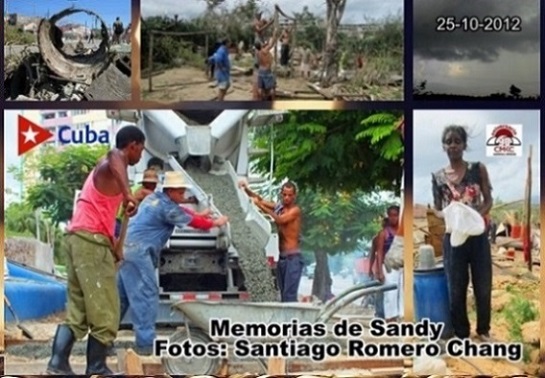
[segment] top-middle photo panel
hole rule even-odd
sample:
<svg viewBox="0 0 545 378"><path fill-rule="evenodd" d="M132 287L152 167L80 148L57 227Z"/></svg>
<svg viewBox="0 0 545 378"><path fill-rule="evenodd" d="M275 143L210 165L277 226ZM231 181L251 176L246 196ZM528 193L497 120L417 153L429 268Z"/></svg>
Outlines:
<svg viewBox="0 0 545 378"><path fill-rule="evenodd" d="M275 2L255 0L183 0L183 6L176 0L141 0L141 100L162 103L176 103L188 101L283 101L287 100L398 101L403 100L403 0L360 1L350 0L279 0Z"/></svg>

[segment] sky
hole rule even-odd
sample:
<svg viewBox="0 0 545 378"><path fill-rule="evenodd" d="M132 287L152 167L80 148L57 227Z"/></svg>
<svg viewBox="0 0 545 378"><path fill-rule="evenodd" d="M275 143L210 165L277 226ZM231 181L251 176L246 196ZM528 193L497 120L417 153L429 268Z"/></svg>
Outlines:
<svg viewBox="0 0 545 378"><path fill-rule="evenodd" d="M4 139L6 142L4 145L4 178L5 188L12 189L13 192L17 192L15 196L8 196L3 200L7 203L19 200L18 194L19 194L21 187L21 183L16 180L7 170L12 166L19 166L21 160L17 155L17 116L21 114L21 110L4 110ZM121 122L119 126L123 126L127 122Z"/></svg>
<svg viewBox="0 0 545 378"><path fill-rule="evenodd" d="M403 0L347 0L347 4L345 10L341 23L350 24L364 24L366 21L376 19L383 19L388 16L403 15ZM152 16L172 15L179 12L180 16L187 19L193 18L203 13L206 9L206 4L205 0L184 0L183 12L180 12L180 0L141 0L141 11L144 18ZM273 13L275 2L285 12L289 15L294 12L301 12L304 6L308 6L309 11L317 15L325 15L326 9L325 1L321 0L300 0L296 1L290 0L258 0L264 11L264 17L270 17ZM238 4L240 0L226 0L222 7L232 8Z"/></svg>
<svg viewBox="0 0 545 378"><path fill-rule="evenodd" d="M427 79L427 90L449 94L472 95L487 95L496 91L506 92L512 83L523 90L522 95L539 95L539 70L540 66L539 53L540 28L539 23L539 0L490 0L468 1L436 0L415 0L413 29L414 33L414 78L415 84ZM521 32L464 32L459 30L452 32L435 32L437 16L455 16L458 20L463 16L476 16L482 18L488 15L509 16L518 16L522 19Z"/></svg>
<svg viewBox="0 0 545 378"><path fill-rule="evenodd" d="M17 115L21 112L17 111L4 111L4 141L5 139L4 148L4 180L5 188L9 188L19 193L20 184L7 170L12 166L17 166L20 164L20 160L17 154ZM6 197L5 201L7 202L11 199Z"/></svg>
<svg viewBox="0 0 545 378"><path fill-rule="evenodd" d="M414 204L433 205L433 199L431 191L431 173L436 171L448 165L447 155L442 148L441 138L443 129L447 126L454 124L468 127L468 148L463 157L468 161L480 161L486 165L493 189L493 198L499 198L505 202L520 200L524 198L525 183L526 179L529 145L532 144L532 198L539 198L540 178L539 160L540 154L539 111L504 111L492 110L462 111L427 110L423 111L414 111L413 141L414 145L413 170L413 188ZM522 139L522 144L524 152L522 157L486 157L486 124L517 124L523 124ZM418 146L427 146L419 149Z"/></svg>
<svg viewBox="0 0 545 378"><path fill-rule="evenodd" d="M116 17L120 17L126 27L131 21L131 0L112 0L108 1L88 0L8 0L4 0L4 10L10 13L16 13L24 16L37 17L45 17L50 16L64 9L72 6L93 11L103 18L110 28ZM84 13L79 13L67 17L59 21L60 24L73 23L79 23L83 25L87 22L89 28L94 22L94 18Z"/></svg>

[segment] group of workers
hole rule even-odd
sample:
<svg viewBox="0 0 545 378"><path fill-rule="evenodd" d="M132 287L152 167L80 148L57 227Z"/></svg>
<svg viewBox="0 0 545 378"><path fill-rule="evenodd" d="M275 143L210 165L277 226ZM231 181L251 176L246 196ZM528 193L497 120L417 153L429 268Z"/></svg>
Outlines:
<svg viewBox="0 0 545 378"><path fill-rule="evenodd" d="M262 17L262 12L256 12L252 27L254 34L254 43L253 47L254 55L254 65L253 69L254 73L252 84L252 94L253 100L275 101L276 78L272 69L274 60L273 49L277 47L277 43L280 39L281 44L280 55L280 65L283 67L288 67L291 54L290 42L292 33L291 27L284 27L280 35L274 34L268 38L266 36L267 29L275 22L274 18L269 21ZM229 38L224 38L219 42L219 46L207 60L209 72L214 72L218 91L217 101L223 101L231 84L229 49L230 42ZM309 66L311 55L310 49L303 50L303 57L301 69L303 75L309 75Z"/></svg>
<svg viewBox="0 0 545 378"><path fill-rule="evenodd" d="M162 181L159 174L163 169L162 160L150 159L140 186L130 189L127 168L140 162L146 137L138 127L130 125L120 129L116 136L116 145L97 164L88 176L84 184L62 242L62 247L67 259L67 319L57 328L46 373L54 375L74 375L69 359L75 342L88 336L86 374L108 375L113 374L105 362L117 336L121 320L130 308L136 342L136 352L142 355L152 354L155 335L155 325L159 304L159 289L156 276L160 253L176 226L207 230L225 225L229 219L225 216L214 217L208 209L200 214L182 205L196 202L195 198L186 198L186 190L191 189L181 172L171 171L164 172ZM303 268L299 242L301 219L300 209L296 204L296 186L290 182L284 184L281 191L282 201L278 204L267 201L250 190L246 181L240 181L239 186L251 196L255 205L272 217L278 226L280 257L277 267L277 280L283 302L297 301L297 291Z"/></svg>

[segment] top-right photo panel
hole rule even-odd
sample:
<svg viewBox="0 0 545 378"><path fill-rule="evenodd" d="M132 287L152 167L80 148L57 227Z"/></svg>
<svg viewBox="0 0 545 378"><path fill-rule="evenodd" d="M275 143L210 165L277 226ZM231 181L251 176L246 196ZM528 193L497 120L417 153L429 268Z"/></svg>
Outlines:
<svg viewBox="0 0 545 378"><path fill-rule="evenodd" d="M280 100L401 101L403 97L403 0L360 1L354 0L183 0L183 6L179 0L141 0L141 100L163 103L176 103L190 101L272 101Z"/></svg>
<svg viewBox="0 0 545 378"><path fill-rule="evenodd" d="M413 99L421 100L540 100L540 7L539 0L490 0L468 1L436 0L414 0L413 43L414 50L413 61Z"/></svg>

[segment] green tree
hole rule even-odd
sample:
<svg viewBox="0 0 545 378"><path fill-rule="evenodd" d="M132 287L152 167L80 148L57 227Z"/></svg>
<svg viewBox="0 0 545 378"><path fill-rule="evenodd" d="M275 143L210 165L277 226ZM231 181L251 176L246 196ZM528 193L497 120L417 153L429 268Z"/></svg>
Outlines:
<svg viewBox="0 0 545 378"><path fill-rule="evenodd" d="M45 148L40 155L40 159L36 163L36 168L39 175L38 183L28 188L26 193L25 202L32 210L41 209L53 223L56 227L60 222L66 222L71 218L75 191L81 188L86 178L96 164L100 157L104 156L108 150L108 146L71 145L60 151L53 147ZM12 168L20 178L23 172Z"/></svg>
<svg viewBox="0 0 545 378"><path fill-rule="evenodd" d="M31 237L49 245L53 249L55 262L58 264L64 264L64 257L59 253L61 237L62 232L59 227L53 224L53 222L42 213L33 209L31 205L26 201L22 202L14 202L9 204L5 209L5 217L6 237Z"/></svg>
<svg viewBox="0 0 545 378"><path fill-rule="evenodd" d="M402 174L403 146L401 136L396 130L403 113L399 111L291 111L283 122L274 126L273 139L274 160L272 176L278 181L288 178L296 183L300 189L299 201L304 215L304 249L312 249L316 256L316 266L313 293L322 299L327 295L331 282L327 260L327 254L352 251L356 249L357 242L363 238L369 238L376 232L385 208L377 196L371 202L363 199L381 191L391 191L399 195ZM271 148L271 131L264 128L256 131L255 143L258 148ZM263 175L270 172L271 154L263 154L254 158L255 169ZM369 222L374 218L378 222Z"/></svg>
<svg viewBox="0 0 545 378"><path fill-rule="evenodd" d="M378 232L380 225L380 220L389 204L377 196L371 196L359 191L351 193L345 192L316 192L308 189L302 191L298 196L298 202L303 214L303 228L302 249L314 251L316 262L316 267L312 290L312 294L324 301L330 296L332 282L328 262L328 255L352 252L358 248L363 240L369 240Z"/></svg>
<svg viewBox="0 0 545 378"><path fill-rule="evenodd" d="M401 110L390 112L370 110L366 111L293 111L288 114L284 122L274 126L274 159L273 176L281 180L287 177L296 182L300 187L335 192L339 190L348 192L363 191L368 193L383 190L389 190L399 193L402 173L403 146L400 134L394 129L402 116ZM269 153L255 158L256 170L261 173L268 173L270 169L271 157ZM270 148L271 140L270 131L263 128L256 137L257 148Z"/></svg>

